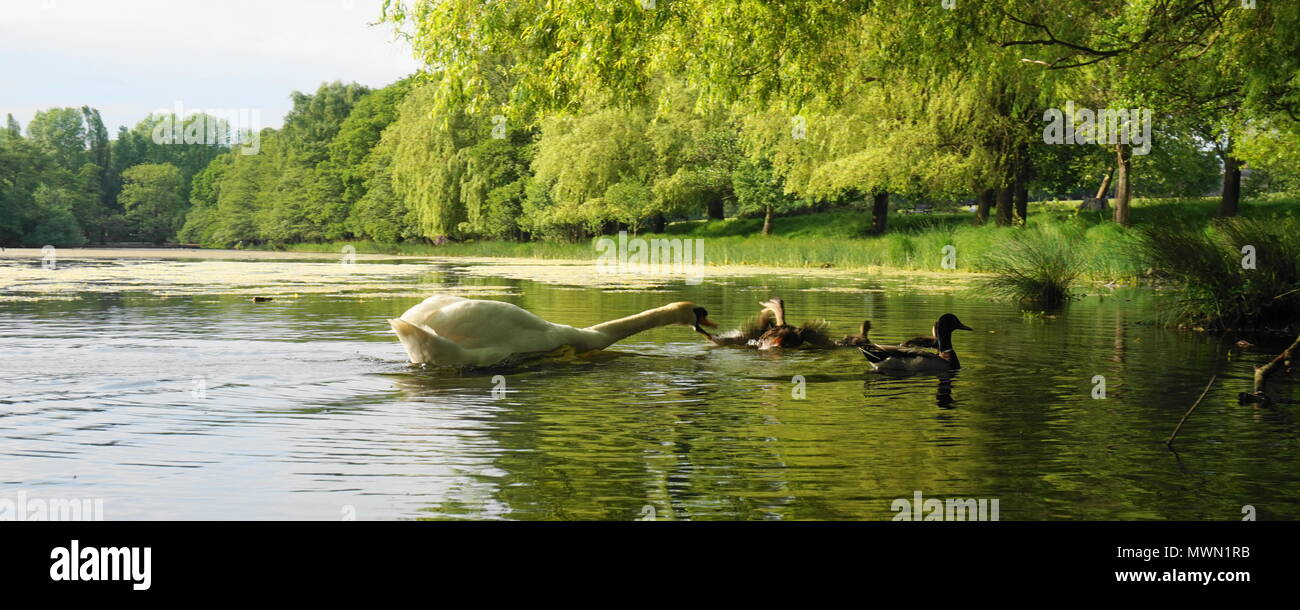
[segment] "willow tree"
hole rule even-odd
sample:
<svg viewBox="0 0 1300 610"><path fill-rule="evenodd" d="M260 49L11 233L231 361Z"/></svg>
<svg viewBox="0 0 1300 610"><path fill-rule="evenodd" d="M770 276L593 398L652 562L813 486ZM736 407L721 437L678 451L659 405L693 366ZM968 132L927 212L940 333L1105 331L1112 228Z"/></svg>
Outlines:
<svg viewBox="0 0 1300 610"><path fill-rule="evenodd" d="M795 111L839 106L865 83L926 83L961 74L992 113L976 139L995 160L985 185L981 219L990 201L997 201L1000 222L1025 214L1033 132L1042 128L1042 112L1103 83L1119 89L1152 81L1173 82L1181 78L1172 65L1198 66L1213 59L1212 47L1228 45L1245 69L1241 86L1242 107L1294 118L1300 114L1300 83L1296 79L1299 4L1266 2L1247 10L1239 0L997 0L952 4L822 0L766 3L749 0L663 0L653 3L596 0L503 2L386 0L383 16L402 27L425 62L444 79L438 98L445 105L475 112L494 106L521 115L547 110L577 110L594 90L626 105L652 101L656 76L676 74L701 91L704 100L735 101L760 112L776 101ZM875 145L860 149L862 161L888 162ZM1127 99L1106 99L1097 107L1104 108ZM1116 150L1118 161L1126 159L1123 145Z"/></svg>
<svg viewBox="0 0 1300 610"><path fill-rule="evenodd" d="M1092 73L1084 90L1107 89L1114 93L1108 102L1143 106L1195 129L1203 140L1214 144L1224 166L1220 216L1236 215L1240 190L1240 161L1233 147L1245 122L1265 116L1292 124L1300 117L1300 26L1300 4L1271 2L1246 3L1235 0L1109 0L1095 3L1057 2L1039 7L1008 7L1006 17L1027 28L1027 35L1004 36L999 45L1025 50L1025 62L1049 71L1083 70ZM1121 144L1115 146L1120 185L1128 185L1129 148ZM1116 220L1127 221L1126 207L1116 206ZM1119 189L1121 202L1127 198L1127 189Z"/></svg>
<svg viewBox="0 0 1300 610"><path fill-rule="evenodd" d="M915 83L903 82L891 87L872 82L837 106L806 110L791 118L789 110L776 109L747 116L744 138L751 157L770 158L791 193L810 199L827 200L858 192L872 196L872 232L883 233L887 224L887 203L890 192L919 196L956 195L972 191L993 177L998 158L981 140L988 109L954 83L931 94Z"/></svg>
<svg viewBox="0 0 1300 610"><path fill-rule="evenodd" d="M436 86L424 85L411 91L400 105L397 118L384 133L385 138L395 138L390 171L393 190L409 207L422 235L431 239L459 236L459 225L467 219L459 188L465 173L465 160L459 152L477 142L477 134L471 118L462 113L455 113L442 119L434 114Z"/></svg>
<svg viewBox="0 0 1300 610"><path fill-rule="evenodd" d="M655 176L655 150L646 134L650 127L650 115L645 109L604 108L590 111L579 116L560 115L544 120L532 166L535 184L523 222L535 233L577 239L590 233L599 233L607 223L620 222L636 229L641 220L652 214L648 201L636 202L629 195L638 192L648 195Z"/></svg>
<svg viewBox="0 0 1300 610"><path fill-rule="evenodd" d="M1240 203L1243 160L1237 143L1263 123L1273 129L1296 130L1300 123L1300 37L1300 6L1295 3L1259 3L1252 8L1232 3L1207 3L1206 12L1221 19L1212 35L1196 42L1200 44L1177 46L1162 54L1135 54L1128 63L1143 77L1124 80L1129 95L1167 114L1184 129L1192 132L1216 152L1222 166L1221 194L1218 215L1222 217L1236 216Z"/></svg>

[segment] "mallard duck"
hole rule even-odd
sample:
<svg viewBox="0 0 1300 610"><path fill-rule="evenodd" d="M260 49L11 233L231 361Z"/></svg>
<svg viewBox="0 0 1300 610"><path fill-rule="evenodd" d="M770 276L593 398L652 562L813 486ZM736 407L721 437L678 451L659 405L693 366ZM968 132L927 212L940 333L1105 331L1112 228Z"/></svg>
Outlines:
<svg viewBox="0 0 1300 610"><path fill-rule="evenodd" d="M475 300L446 295L435 295L410 308L400 318L388 320L413 363L456 366L492 366L515 356L550 352L564 346L570 346L579 353L603 349L624 338L652 328L670 325L689 325L697 332L706 333L701 326L716 326L708 317L708 311L689 302L679 302L582 329L547 321L513 304L487 300Z"/></svg>
<svg viewBox="0 0 1300 610"><path fill-rule="evenodd" d="M870 320L864 320L860 326L858 335L849 335L844 337L835 343L837 346L846 347L860 347L872 344L868 337L868 333L872 327Z"/></svg>
<svg viewBox="0 0 1300 610"><path fill-rule="evenodd" d="M938 349L936 336L917 336L902 343L900 347L924 348L931 349Z"/></svg>
<svg viewBox="0 0 1300 610"><path fill-rule="evenodd" d="M779 347L788 348L803 346L818 348L825 348L834 347L834 343L825 335L828 325L824 320L819 319L807 322L799 327L790 326L786 324L783 298L773 298L759 304L767 309L771 310L775 319L773 326L764 332L755 342L759 350L766 350Z"/></svg>
<svg viewBox="0 0 1300 610"><path fill-rule="evenodd" d="M717 346L747 346L756 343L761 336L774 325L775 316L770 309L764 308L755 317L751 318L740 328L718 335L711 335L705 330L702 334Z"/></svg>
<svg viewBox="0 0 1300 610"><path fill-rule="evenodd" d="M960 322L954 314L946 313L937 320L932 331L936 339L937 353L914 347L891 347L875 345L862 346L858 347L875 370L900 371L950 371L960 369L960 364L951 340L954 330L973 330Z"/></svg>

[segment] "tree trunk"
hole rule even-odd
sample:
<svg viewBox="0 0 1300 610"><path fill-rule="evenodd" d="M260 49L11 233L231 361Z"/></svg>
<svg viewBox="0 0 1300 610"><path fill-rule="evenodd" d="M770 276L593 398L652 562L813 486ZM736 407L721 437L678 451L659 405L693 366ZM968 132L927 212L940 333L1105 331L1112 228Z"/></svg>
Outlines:
<svg viewBox="0 0 1300 610"><path fill-rule="evenodd" d="M981 193L978 200L976 215L976 224L981 225L987 222L989 212L995 201L995 191L991 188Z"/></svg>
<svg viewBox="0 0 1300 610"><path fill-rule="evenodd" d="M1095 196L1096 199L1102 199L1107 197L1114 173L1114 168L1113 166L1108 169Z"/></svg>
<svg viewBox="0 0 1300 610"><path fill-rule="evenodd" d="M765 212L764 221L762 229L762 235L770 235L772 231L772 214L773 210L771 205L767 205L765 208Z"/></svg>
<svg viewBox="0 0 1300 610"><path fill-rule="evenodd" d="M666 228L666 219L663 213L652 216L652 232L662 234Z"/></svg>
<svg viewBox="0 0 1300 610"><path fill-rule="evenodd" d="M1028 184L1032 173L1032 169L1027 145L1021 144L1017 150L1016 163L1014 201L1014 209L1017 221L1022 226L1027 226L1028 198Z"/></svg>
<svg viewBox="0 0 1300 610"><path fill-rule="evenodd" d="M722 197L717 197L709 201L708 210L708 218L714 220L723 220L725 217L725 212L724 208L725 202Z"/></svg>
<svg viewBox="0 0 1300 610"><path fill-rule="evenodd" d="M997 222L998 226L1009 226L1012 222L1012 213L1013 197L1015 189L1014 183L1002 187L997 190L996 200Z"/></svg>
<svg viewBox="0 0 1300 610"><path fill-rule="evenodd" d="M1027 226L1028 200L1029 195L1027 187L1021 184L1016 190L1014 198L1017 221L1021 226Z"/></svg>
<svg viewBox="0 0 1300 610"><path fill-rule="evenodd" d="M1129 177L1131 166L1131 152L1128 145L1122 144L1116 144L1117 161L1116 166L1117 170L1116 189L1114 212L1114 222L1127 227L1130 222L1130 194L1131 196Z"/></svg>
<svg viewBox="0 0 1300 610"><path fill-rule="evenodd" d="M888 213L889 191L878 191L873 194L872 223L872 232L875 234L883 234L886 229Z"/></svg>
<svg viewBox="0 0 1300 610"><path fill-rule="evenodd" d="M1223 156L1224 164L1224 171L1221 200L1218 211L1218 217L1231 217L1237 215L1239 206L1241 183L1241 161L1226 152Z"/></svg>

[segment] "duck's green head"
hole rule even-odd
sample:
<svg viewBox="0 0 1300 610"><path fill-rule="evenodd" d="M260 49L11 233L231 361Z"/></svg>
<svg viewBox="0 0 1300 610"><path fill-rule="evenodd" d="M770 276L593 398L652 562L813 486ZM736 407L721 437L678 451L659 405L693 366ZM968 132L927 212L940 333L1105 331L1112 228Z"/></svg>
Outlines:
<svg viewBox="0 0 1300 610"><path fill-rule="evenodd" d="M941 330L961 330L972 331L973 329L963 324L953 313L946 313L939 318L935 325L936 331Z"/></svg>

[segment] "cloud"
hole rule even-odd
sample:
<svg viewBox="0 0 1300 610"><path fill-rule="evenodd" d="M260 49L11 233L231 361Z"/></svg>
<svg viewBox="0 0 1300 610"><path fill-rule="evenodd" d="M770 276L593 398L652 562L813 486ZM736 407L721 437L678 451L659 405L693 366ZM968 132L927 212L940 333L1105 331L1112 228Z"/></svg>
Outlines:
<svg viewBox="0 0 1300 610"><path fill-rule="evenodd" d="M155 110L181 102L188 108L259 108L265 126L278 126L290 106L290 91L313 91L323 82L341 80L379 88L419 69L406 44L395 40L390 25L368 26L379 18L381 0L45 0L33 0L0 10L0 64L6 67L6 93L0 100L0 113L11 112L25 125L38 108L90 105L99 108L112 132L120 125L131 126Z"/></svg>

